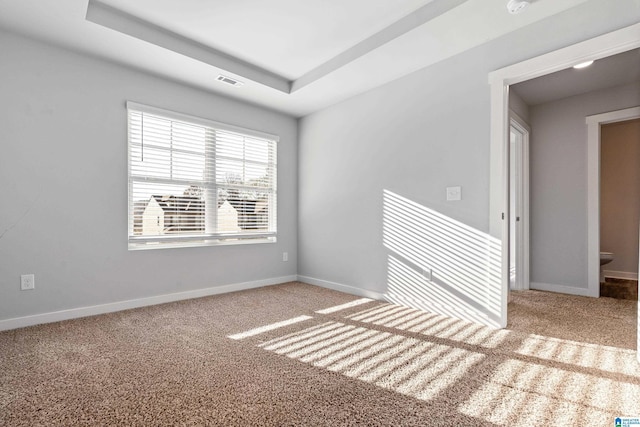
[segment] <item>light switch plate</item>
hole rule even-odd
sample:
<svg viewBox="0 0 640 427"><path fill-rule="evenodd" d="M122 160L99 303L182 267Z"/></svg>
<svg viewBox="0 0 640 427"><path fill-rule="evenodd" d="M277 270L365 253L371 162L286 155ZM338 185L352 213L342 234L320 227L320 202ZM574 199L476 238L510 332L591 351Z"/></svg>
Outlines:
<svg viewBox="0 0 640 427"><path fill-rule="evenodd" d="M461 200L461 188L460 186L456 186L454 187L447 187L446 190L446 200L449 201L456 201Z"/></svg>

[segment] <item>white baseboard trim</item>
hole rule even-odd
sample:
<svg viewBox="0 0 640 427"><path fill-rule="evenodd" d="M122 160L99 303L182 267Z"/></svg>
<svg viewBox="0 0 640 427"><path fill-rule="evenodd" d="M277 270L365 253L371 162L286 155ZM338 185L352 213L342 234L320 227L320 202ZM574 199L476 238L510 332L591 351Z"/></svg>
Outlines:
<svg viewBox="0 0 640 427"><path fill-rule="evenodd" d="M15 318L0 320L0 331L15 329L30 326L114 312L130 309L178 301L244 290L257 288L295 281L298 279L296 275L285 276L220 286L142 298L84 307L70 309L33 315Z"/></svg>
<svg viewBox="0 0 640 427"><path fill-rule="evenodd" d="M500 329L499 323L490 319L486 314L478 312L473 312L462 310L449 306L437 305L427 301L420 301L402 296L377 292L329 281L306 276L298 275L298 281L358 296L365 297L388 302L420 310L455 318L480 324L494 328Z"/></svg>
<svg viewBox="0 0 640 427"><path fill-rule="evenodd" d="M638 273L626 272L620 271L604 270L603 272L605 277L620 279L631 280L638 280Z"/></svg>
<svg viewBox="0 0 640 427"><path fill-rule="evenodd" d="M386 301L384 294L374 291L359 288L325 280L314 278L307 276L298 275L298 281L305 283L330 289L354 295L384 301Z"/></svg>
<svg viewBox="0 0 640 427"><path fill-rule="evenodd" d="M587 288L584 288L569 286L552 284L537 282L530 282L530 289L568 294L581 296L598 297L599 291L598 289L598 294L592 294L591 290Z"/></svg>

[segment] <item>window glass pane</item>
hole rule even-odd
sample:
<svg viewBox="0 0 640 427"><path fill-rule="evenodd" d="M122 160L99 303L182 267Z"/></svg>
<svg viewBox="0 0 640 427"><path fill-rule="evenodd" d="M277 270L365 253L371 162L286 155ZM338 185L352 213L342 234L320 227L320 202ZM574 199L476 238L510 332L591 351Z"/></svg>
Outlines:
<svg viewBox="0 0 640 427"><path fill-rule="evenodd" d="M133 182L133 234L140 236L157 236L181 234L200 234L204 233L205 217L205 204L203 188L194 186L188 187L164 184L157 184L145 182Z"/></svg>
<svg viewBox="0 0 640 427"><path fill-rule="evenodd" d="M269 201L270 193L262 191L247 191L230 188L219 188L218 193L218 226L221 232L263 232L268 231L269 219Z"/></svg>
<svg viewBox="0 0 640 427"><path fill-rule="evenodd" d="M244 149L243 142L245 138L237 134L223 131L216 131L216 156L223 157L227 157L239 159L242 159L244 155L243 153Z"/></svg>
<svg viewBox="0 0 640 427"><path fill-rule="evenodd" d="M271 185L270 178L269 167L265 165L259 165L247 163L245 167L245 181L246 185L254 186L267 187Z"/></svg>
<svg viewBox="0 0 640 427"><path fill-rule="evenodd" d="M144 114L139 127L143 139L143 143L149 147L150 146L166 148L170 148L171 142L171 121L167 119L157 117L150 115Z"/></svg>
<svg viewBox="0 0 640 427"><path fill-rule="evenodd" d="M205 149L206 135L206 130L204 127L185 123L174 122L172 130L173 145L172 148L178 150L185 150L194 152L204 153Z"/></svg>
<svg viewBox="0 0 640 427"><path fill-rule="evenodd" d="M171 178L171 151L150 147L145 145L132 150L131 157L131 174L138 176L144 176L160 178Z"/></svg>
<svg viewBox="0 0 640 427"><path fill-rule="evenodd" d="M216 164L216 182L220 184L231 184L244 185L245 182L244 177L244 166L243 162L235 160L217 159Z"/></svg>
<svg viewBox="0 0 640 427"><path fill-rule="evenodd" d="M269 161L269 142L265 140L251 138L247 136L246 140L245 159L249 161L261 162L266 163Z"/></svg>
<svg viewBox="0 0 640 427"><path fill-rule="evenodd" d="M205 155L191 154L179 152L175 152L173 155L173 179L198 180L204 180L205 176Z"/></svg>
<svg viewBox="0 0 640 427"><path fill-rule="evenodd" d="M241 161L222 159L218 159L216 166L216 181L220 184L230 184L267 187L271 185L270 174L271 168L267 165L261 164L245 163Z"/></svg>

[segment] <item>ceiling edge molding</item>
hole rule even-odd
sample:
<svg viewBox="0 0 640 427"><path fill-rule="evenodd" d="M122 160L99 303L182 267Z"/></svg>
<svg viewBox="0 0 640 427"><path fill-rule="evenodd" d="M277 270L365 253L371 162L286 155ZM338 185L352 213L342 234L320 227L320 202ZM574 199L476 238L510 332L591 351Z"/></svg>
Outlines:
<svg viewBox="0 0 640 427"><path fill-rule="evenodd" d="M469 0L434 0L375 34L371 36L324 63L300 77L292 82L291 89L292 93L316 81L391 41L463 4Z"/></svg>
<svg viewBox="0 0 640 427"><path fill-rule="evenodd" d="M287 94L291 92L292 82L286 78L190 39L172 32L96 0L89 0L86 15L86 20L110 29L170 50L210 65L225 71L267 86ZM215 77L212 72L212 85L215 81Z"/></svg>

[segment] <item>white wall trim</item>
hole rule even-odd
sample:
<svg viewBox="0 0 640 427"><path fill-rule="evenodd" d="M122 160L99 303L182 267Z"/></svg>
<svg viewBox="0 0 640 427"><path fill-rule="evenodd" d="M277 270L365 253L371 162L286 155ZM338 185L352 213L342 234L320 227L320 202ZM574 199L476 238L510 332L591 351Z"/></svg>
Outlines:
<svg viewBox="0 0 640 427"><path fill-rule="evenodd" d="M383 301L386 301L384 294L378 292L342 284L335 282L315 278L307 276L298 275L297 280L301 282L334 290L358 296L370 298Z"/></svg>
<svg viewBox="0 0 640 427"><path fill-rule="evenodd" d="M594 296L599 296L600 282L600 167L601 125L605 124L634 119L640 117L640 107L635 107L588 116L585 119L587 126L587 269L587 278L588 286Z"/></svg>
<svg viewBox="0 0 640 427"><path fill-rule="evenodd" d="M527 121L523 119L520 115L516 113L513 109L509 108L509 118L517 122L527 133L531 133L531 128Z"/></svg>
<svg viewBox="0 0 640 427"><path fill-rule="evenodd" d="M508 117L508 94L510 85L553 73L570 67L581 62L603 58L640 47L640 22L633 25L527 60L490 72L488 78L491 88L491 97L490 188L490 204L489 223L491 235L502 242L500 250L502 254L501 277L500 325L506 328L509 279L508 272L508 256L504 256L508 249L509 235L508 222L500 220L502 212L508 219L509 209L508 174L509 170ZM640 351L637 356L640 362Z"/></svg>
<svg viewBox="0 0 640 427"><path fill-rule="evenodd" d="M494 71L489 74L489 83L510 85L529 80L569 68L577 64L590 60L596 60L634 49L640 47L640 22L633 25L572 45Z"/></svg>
<svg viewBox="0 0 640 427"><path fill-rule="evenodd" d="M530 289L568 294L574 295L594 297L598 295L593 295L590 289L580 287L560 285L552 284L537 282L530 282Z"/></svg>
<svg viewBox="0 0 640 427"><path fill-rule="evenodd" d="M298 280L296 275L285 276L254 281L226 285L155 296L122 301L104 304L70 309L27 316L15 318L0 320L0 331L7 330L48 323L114 312L148 306L208 296L280 284Z"/></svg>
<svg viewBox="0 0 640 427"><path fill-rule="evenodd" d="M617 271L608 270L604 270L603 273L605 277L620 279L629 280L638 280L638 273L629 272Z"/></svg>
<svg viewBox="0 0 640 427"><path fill-rule="evenodd" d="M595 115L588 116L584 119L588 125L599 124L599 125L613 123L621 121L632 120L636 118L640 117L640 106L634 107L625 109L608 112Z"/></svg>
<svg viewBox="0 0 640 427"><path fill-rule="evenodd" d="M346 293L357 296L365 297L387 302L427 312L449 317L460 319L464 321L477 323L494 328L501 328L498 322L491 320L488 316L481 313L465 311L451 305L446 306L434 304L428 301L418 300L397 295L392 295L369 290L339 283L311 277L299 275L297 281Z"/></svg>

